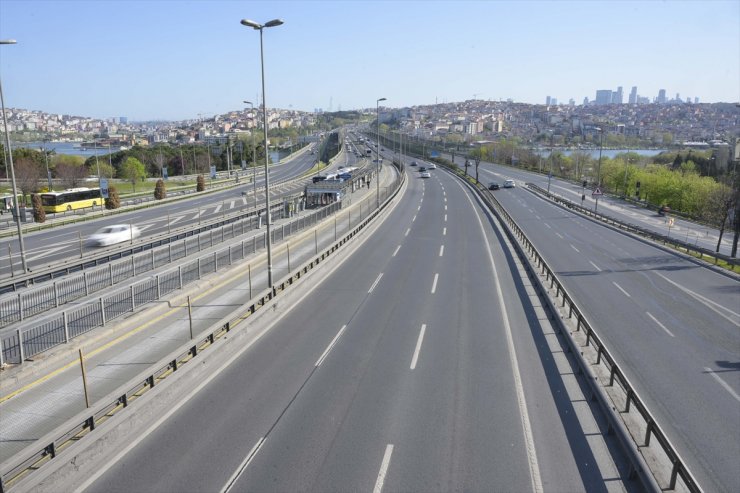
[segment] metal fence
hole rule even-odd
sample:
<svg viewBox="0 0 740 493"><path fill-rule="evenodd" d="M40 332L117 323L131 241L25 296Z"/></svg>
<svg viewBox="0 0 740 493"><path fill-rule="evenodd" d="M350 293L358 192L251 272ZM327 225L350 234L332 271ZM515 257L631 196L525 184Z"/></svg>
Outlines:
<svg viewBox="0 0 740 493"><path fill-rule="evenodd" d="M200 279L205 275L218 271L265 247L266 232L184 263L177 267L112 293L100 296L97 300L69 308L30 328L20 329L0 339L0 363L22 364L24 360L72 339L135 310L140 306L157 300ZM102 292L117 282L156 268L234 238L248 230L235 228L233 224L186 238L180 242L150 250L92 271L85 271L74 279L65 279L45 288L18 295L1 314L4 319L12 316L13 310L20 311L26 317L46 309L57 307L69 301ZM271 233L272 241L276 243L301 230L314 225L341 208L342 202L337 202L280 225L274 225Z"/></svg>

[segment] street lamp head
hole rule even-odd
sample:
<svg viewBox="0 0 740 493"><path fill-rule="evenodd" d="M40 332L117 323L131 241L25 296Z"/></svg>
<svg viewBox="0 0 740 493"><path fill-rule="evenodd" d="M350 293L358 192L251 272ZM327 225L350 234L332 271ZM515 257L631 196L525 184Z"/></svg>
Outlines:
<svg viewBox="0 0 740 493"><path fill-rule="evenodd" d="M246 104L252 105L254 104L250 101L244 100L243 103Z"/></svg>
<svg viewBox="0 0 740 493"><path fill-rule="evenodd" d="M379 99L376 102L386 101L388 99L384 97Z"/></svg>
<svg viewBox="0 0 740 493"><path fill-rule="evenodd" d="M283 24L284 22L283 20L279 19L274 19L265 23L264 27L275 27Z"/></svg>
<svg viewBox="0 0 740 493"><path fill-rule="evenodd" d="M239 22L243 25L248 27L252 27L253 29L258 30L262 29L262 25L253 21L247 19L243 19Z"/></svg>
<svg viewBox="0 0 740 493"><path fill-rule="evenodd" d="M11 44L17 44L17 41L14 39L8 39L6 40L0 40L0 45Z"/></svg>

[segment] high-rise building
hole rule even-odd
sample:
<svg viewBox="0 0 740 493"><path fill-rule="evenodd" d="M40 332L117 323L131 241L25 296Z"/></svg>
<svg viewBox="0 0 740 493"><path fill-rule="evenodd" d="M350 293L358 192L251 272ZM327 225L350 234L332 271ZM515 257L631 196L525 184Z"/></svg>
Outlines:
<svg viewBox="0 0 740 493"><path fill-rule="evenodd" d="M550 101L550 105L555 106L557 106L557 98L551 98Z"/></svg>
<svg viewBox="0 0 740 493"><path fill-rule="evenodd" d="M664 89L660 89L659 92L656 102L659 104L663 104L667 102L666 99L666 90Z"/></svg>
<svg viewBox="0 0 740 493"><path fill-rule="evenodd" d="M119 117L119 123L124 125L127 124L128 118L124 116L120 116L122 117Z"/></svg>
<svg viewBox="0 0 740 493"><path fill-rule="evenodd" d="M694 104L699 104L699 97L694 97Z"/></svg>
<svg viewBox="0 0 740 493"><path fill-rule="evenodd" d="M628 102L632 105L637 104L637 87L633 86L630 93Z"/></svg>
<svg viewBox="0 0 740 493"><path fill-rule="evenodd" d="M575 105L575 100L572 98L570 98L568 103L570 107L574 107Z"/></svg>
<svg viewBox="0 0 740 493"><path fill-rule="evenodd" d="M614 104L622 104L623 102L623 90L622 86L618 86L617 91L612 92L612 96L611 103Z"/></svg>
<svg viewBox="0 0 740 493"><path fill-rule="evenodd" d="M549 106L551 105L551 97L548 95L546 98L546 105Z"/></svg>
<svg viewBox="0 0 740 493"><path fill-rule="evenodd" d="M597 90L596 92L595 105L609 105L612 101L612 90Z"/></svg>

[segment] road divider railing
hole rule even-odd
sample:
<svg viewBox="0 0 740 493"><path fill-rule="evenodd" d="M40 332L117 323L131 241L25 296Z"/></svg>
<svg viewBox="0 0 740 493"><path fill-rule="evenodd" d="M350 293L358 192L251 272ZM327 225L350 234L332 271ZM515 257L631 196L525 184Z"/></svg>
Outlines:
<svg viewBox="0 0 740 493"><path fill-rule="evenodd" d="M459 169L437 160L444 167L468 182L496 217L533 279L537 279L544 291L552 294L550 309L554 315L558 310L567 311L567 320L575 319L576 331L585 334L585 345L580 345L572 335L566 338L579 367L580 374L585 374L592 392L591 398L598 401L609 422L609 433L616 431L622 445L630 458L631 468L630 476L639 475L647 490L675 490L679 476L687 490L698 493L702 491L695 478L678 452L636 391L634 387L557 276L554 271L510 215L489 190ZM656 471L650 469L642 451L649 447L653 436L658 443L663 454L662 460L671 467L666 483L659 486ZM629 413L633 406L642 421L642 427L633 433L620 416ZM605 389L614 387L619 386L624 400L622 409L616 410L616 405ZM589 347L595 352L595 361L591 362L584 356L585 348ZM642 443L637 443L636 433L642 433ZM606 383L598 375L601 369L606 376Z"/></svg>
<svg viewBox="0 0 740 493"><path fill-rule="evenodd" d="M536 184L526 183L528 189L566 208L587 216L619 229L671 247L679 251L684 250L687 254L703 260L707 257L716 265L722 262L726 264L733 273L740 263L740 259L735 258L706 249L681 240L677 238L662 234L637 225L627 223L585 207L563 197L549 192Z"/></svg>
<svg viewBox="0 0 740 493"><path fill-rule="evenodd" d="M56 459L65 449L93 435L100 425L116 418L143 396L193 361L197 361L203 354L212 353L225 343L228 334L235 330L246 330L246 322L262 308L269 305L316 268L335 256L340 249L365 229L388 205L401 188L406 176L399 172L399 177L387 191L387 195L381 199L380 208L375 209L356 225L326 248L273 285L272 289L268 288L261 291L246 304L225 317L192 340L171 353L151 370L145 372L131 382L123 386L85 411L32 444L0 466L0 493L7 493L16 485ZM76 468L80 466L72 461L71 465Z"/></svg>

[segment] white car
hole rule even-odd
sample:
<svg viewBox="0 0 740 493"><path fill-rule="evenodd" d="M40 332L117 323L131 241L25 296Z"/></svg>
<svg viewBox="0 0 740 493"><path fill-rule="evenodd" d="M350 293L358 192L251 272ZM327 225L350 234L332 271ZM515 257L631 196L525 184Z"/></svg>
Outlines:
<svg viewBox="0 0 740 493"><path fill-rule="evenodd" d="M421 172L420 175L421 178L431 178L431 174L427 171L423 171L425 172Z"/></svg>
<svg viewBox="0 0 740 493"><path fill-rule="evenodd" d="M428 168L431 169L435 169L437 168L436 164L432 163L430 163L429 165L428 163Z"/></svg>
<svg viewBox="0 0 740 493"><path fill-rule="evenodd" d="M86 245L91 246L107 246L123 242L130 241L140 236L140 230L135 226L127 224L121 225L113 225L102 228L86 239Z"/></svg>
<svg viewBox="0 0 740 493"><path fill-rule="evenodd" d="M514 180L512 180L508 179L510 180L505 180L504 184L504 188L513 188L515 187L515 183Z"/></svg>

